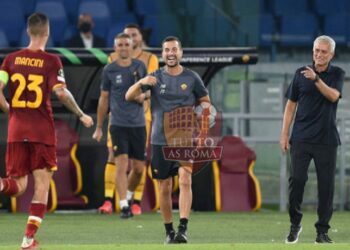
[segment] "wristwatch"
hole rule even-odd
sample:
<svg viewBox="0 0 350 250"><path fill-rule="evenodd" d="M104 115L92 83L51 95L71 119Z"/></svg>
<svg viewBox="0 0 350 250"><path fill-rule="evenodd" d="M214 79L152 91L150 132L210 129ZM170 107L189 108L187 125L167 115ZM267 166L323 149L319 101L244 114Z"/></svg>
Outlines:
<svg viewBox="0 0 350 250"><path fill-rule="evenodd" d="M313 82L316 83L320 78L318 74L317 73Z"/></svg>

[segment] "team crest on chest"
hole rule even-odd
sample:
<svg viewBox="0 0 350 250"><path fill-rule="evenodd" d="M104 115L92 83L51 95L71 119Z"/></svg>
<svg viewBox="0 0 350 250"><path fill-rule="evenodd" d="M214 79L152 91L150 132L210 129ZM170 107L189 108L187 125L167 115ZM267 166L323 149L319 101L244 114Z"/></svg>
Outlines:
<svg viewBox="0 0 350 250"><path fill-rule="evenodd" d="M116 76L116 84L121 84L122 82L122 76L123 75L119 74L117 75Z"/></svg>
<svg viewBox="0 0 350 250"><path fill-rule="evenodd" d="M166 84L161 84L160 87L160 94L165 94Z"/></svg>
<svg viewBox="0 0 350 250"><path fill-rule="evenodd" d="M182 90L186 90L187 88L188 87L186 83L182 83L180 86Z"/></svg>

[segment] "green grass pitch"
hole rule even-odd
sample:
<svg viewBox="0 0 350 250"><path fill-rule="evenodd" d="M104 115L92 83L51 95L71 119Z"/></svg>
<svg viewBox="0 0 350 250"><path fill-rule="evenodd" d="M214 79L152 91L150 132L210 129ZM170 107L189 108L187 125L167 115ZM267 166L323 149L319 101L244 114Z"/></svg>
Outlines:
<svg viewBox="0 0 350 250"><path fill-rule="evenodd" d="M41 248L45 250L78 249L88 250L97 249L103 250L116 249L140 250L171 249L206 249L260 250L275 249L310 249L314 250L321 249L350 249L350 212L335 212L331 222L332 227L329 232L330 237L337 243L332 245L314 245L315 230L313 225L316 219L316 212L305 212L303 220L303 230L298 244L290 246L283 243L289 228L288 214L274 211L265 210L252 213L232 213L192 212L189 224L189 245L163 245L164 231L159 213L144 214L128 220L121 220L117 214L111 216L85 213L61 214L47 214L37 235ZM19 249L24 228L27 218L27 214L18 214L0 213L0 249ZM178 214L174 214L174 227L178 224Z"/></svg>

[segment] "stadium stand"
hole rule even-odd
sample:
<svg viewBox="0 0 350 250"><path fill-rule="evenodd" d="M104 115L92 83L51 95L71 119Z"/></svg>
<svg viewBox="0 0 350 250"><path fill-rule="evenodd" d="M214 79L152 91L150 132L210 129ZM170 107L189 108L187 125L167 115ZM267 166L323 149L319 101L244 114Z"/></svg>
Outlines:
<svg viewBox="0 0 350 250"><path fill-rule="evenodd" d="M25 21L24 20L24 14L21 6L19 2L20 1L15 0L13 1L0 1L0 10L2 10L2 14L0 16L0 29L1 29L6 33L8 41L10 45L11 46L18 46L18 40L19 42L21 32L24 26ZM10 11L7 10L12 10Z"/></svg>
<svg viewBox="0 0 350 250"><path fill-rule="evenodd" d="M85 1L81 2L79 6L78 11L79 14L86 13L90 14L93 18L95 25L94 30L94 34L99 35L97 36L105 37L107 36L107 32L111 22L111 16L109 8L106 2L104 1L92 0L88 0L90 1Z"/></svg>
<svg viewBox="0 0 350 250"><path fill-rule="evenodd" d="M294 14L300 14L309 12L310 9L308 4L309 2L305 0L286 0L280 1L276 0L278 1L273 1L273 5L272 9L273 13L277 16L289 15Z"/></svg>
<svg viewBox="0 0 350 250"><path fill-rule="evenodd" d="M5 48L9 46L9 44L6 34L3 30L0 30L0 48Z"/></svg>
<svg viewBox="0 0 350 250"><path fill-rule="evenodd" d="M318 22L313 14L304 13L306 14L290 15L283 15L281 18L281 30L280 37L281 45L286 46L309 46L313 41L318 32Z"/></svg>
<svg viewBox="0 0 350 250"><path fill-rule="evenodd" d="M277 38L275 37L277 32L276 25L274 17L270 14L261 14L259 18L259 40L260 46L267 46L265 47L271 46L271 45L274 41Z"/></svg>
<svg viewBox="0 0 350 250"><path fill-rule="evenodd" d="M346 45L347 41L347 29L349 21L349 17L348 14L344 13L336 13L338 14L327 15L325 16L324 21L324 34L331 36L335 41L337 45L342 45L340 46Z"/></svg>
<svg viewBox="0 0 350 250"><path fill-rule="evenodd" d="M19 0L22 10L26 18L27 17L34 11L35 3L39 0ZM69 0L71 1L73 0Z"/></svg>
<svg viewBox="0 0 350 250"><path fill-rule="evenodd" d="M160 47L161 43L161 42L166 36L173 35L178 36L181 40L182 36L180 26L175 15L169 15L149 15L145 16L143 24L143 28L151 28L152 32L150 36L149 45L152 46L156 47Z"/></svg>
<svg viewBox="0 0 350 250"><path fill-rule="evenodd" d="M37 4L35 8L35 11L45 13L50 19L50 37L52 38L54 45L58 47L62 44L64 36L63 35L67 25L67 16L63 3L60 1L52 1L49 0L45 1L41 1L37 2Z"/></svg>
<svg viewBox="0 0 350 250"><path fill-rule="evenodd" d="M21 44L21 32L25 24L25 19L35 10L41 10L48 13L52 20L52 37L54 46L62 46L62 40L68 36L76 25L78 16L82 12L91 13L96 24L94 33L105 38L109 46L113 43L109 40L113 32L124 23L137 23L143 28L153 30L150 46L159 46L160 36L171 33L180 36L184 46L260 46L264 49L269 49L270 47L287 48L293 47L302 48L317 35L322 33L333 34L339 45L348 46L347 32L343 33L347 21L345 15L350 15L350 2L345 0L287 0L283 1L275 0L220 1L208 0L194 1L132 0L15 0L11 1L0 1L0 8L12 10L0 16L0 29L3 29L7 37L9 46L13 47ZM37 5L54 5L49 7L37 9ZM172 21L166 25L157 23L168 20ZM302 30L298 33L295 27L299 25ZM65 16L58 19L62 21L55 20L58 15ZM163 16L173 16L164 20ZM164 29L171 29L165 33Z"/></svg>

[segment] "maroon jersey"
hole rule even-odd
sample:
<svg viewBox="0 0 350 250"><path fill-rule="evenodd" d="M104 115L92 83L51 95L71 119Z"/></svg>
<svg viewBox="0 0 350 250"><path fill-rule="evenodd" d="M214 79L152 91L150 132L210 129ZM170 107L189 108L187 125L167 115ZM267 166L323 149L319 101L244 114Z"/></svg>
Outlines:
<svg viewBox="0 0 350 250"><path fill-rule="evenodd" d="M42 143L48 145L55 145L56 141L50 96L54 87L61 86L65 86L65 82L62 64L58 56L40 50L36 51L27 49L23 49L8 55L4 60L1 69L7 72L9 76L8 87L9 85L9 102L10 106L8 130L8 142L21 142L25 141Z"/></svg>

